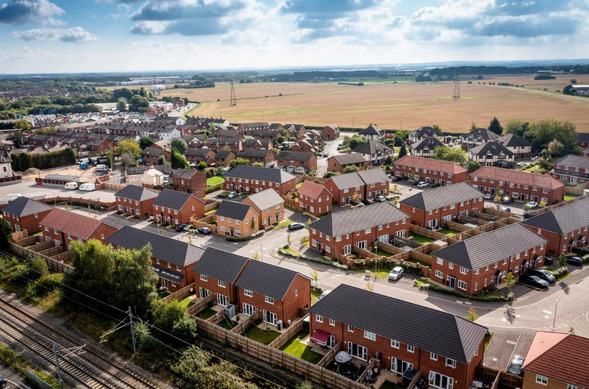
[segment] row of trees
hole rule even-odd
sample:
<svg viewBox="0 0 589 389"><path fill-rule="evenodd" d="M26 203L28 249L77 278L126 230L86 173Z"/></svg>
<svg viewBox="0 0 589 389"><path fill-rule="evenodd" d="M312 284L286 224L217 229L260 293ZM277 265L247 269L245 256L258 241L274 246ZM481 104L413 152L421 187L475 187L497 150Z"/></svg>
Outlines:
<svg viewBox="0 0 589 389"><path fill-rule="evenodd" d="M11 155L12 161L11 165L13 170L23 172L32 167L40 169L45 169L76 164L77 160L74 149L69 148L64 149L64 150L39 154L21 153Z"/></svg>

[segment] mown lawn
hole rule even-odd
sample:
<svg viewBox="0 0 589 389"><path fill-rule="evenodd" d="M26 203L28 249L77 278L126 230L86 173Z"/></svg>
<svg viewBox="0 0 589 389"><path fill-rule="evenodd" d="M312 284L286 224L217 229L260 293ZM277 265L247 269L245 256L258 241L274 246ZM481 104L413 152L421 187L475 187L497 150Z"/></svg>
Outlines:
<svg viewBox="0 0 589 389"><path fill-rule="evenodd" d="M371 252L380 256L388 257L394 254L392 254L383 250L379 248L375 248L377 249L372 249Z"/></svg>
<svg viewBox="0 0 589 389"><path fill-rule="evenodd" d="M564 196L564 200L566 201L574 199L578 197L579 197L579 195L573 194L565 194Z"/></svg>
<svg viewBox="0 0 589 389"><path fill-rule="evenodd" d="M214 186L220 184L224 182L224 178L220 176L212 176L214 177L207 178L206 183L207 186Z"/></svg>
<svg viewBox="0 0 589 389"><path fill-rule="evenodd" d="M229 330L230 330L235 327L238 323L237 321L232 321L227 319L223 319L218 325L223 328Z"/></svg>
<svg viewBox="0 0 589 389"><path fill-rule="evenodd" d="M434 242L435 240L431 238L428 238L424 236L418 235L412 232L410 232L410 237L411 235L412 239L421 244L424 245Z"/></svg>
<svg viewBox="0 0 589 389"><path fill-rule="evenodd" d="M376 277L380 279L387 279L390 272L390 269L378 269L376 272ZM366 270L370 270L371 274L371 278L374 277L375 273L374 269L358 269L353 271L364 275Z"/></svg>
<svg viewBox="0 0 589 389"><path fill-rule="evenodd" d="M460 233L460 232L455 230L449 229L441 229L436 232L438 232L444 234L448 236L452 236Z"/></svg>
<svg viewBox="0 0 589 389"><path fill-rule="evenodd" d="M272 330L267 331L255 326L245 332L245 336L260 343L267 345L277 338L280 334L279 332Z"/></svg>
<svg viewBox="0 0 589 389"><path fill-rule="evenodd" d="M318 301L318 299L322 292L312 291L311 292L311 303L313 304Z"/></svg>
<svg viewBox="0 0 589 389"><path fill-rule="evenodd" d="M179 301L180 305L182 306L183 310L186 310L193 305L194 305L194 300L189 297L191 296L187 296L180 300Z"/></svg>
<svg viewBox="0 0 589 389"><path fill-rule="evenodd" d="M314 364L316 364L322 359L322 355L313 351L311 347L306 344L300 341L310 334L306 331L300 331L283 346L281 350L289 354Z"/></svg>
<svg viewBox="0 0 589 389"><path fill-rule="evenodd" d="M200 318L201 319L206 320L215 315L216 313L216 311L208 307L203 310L196 316Z"/></svg>

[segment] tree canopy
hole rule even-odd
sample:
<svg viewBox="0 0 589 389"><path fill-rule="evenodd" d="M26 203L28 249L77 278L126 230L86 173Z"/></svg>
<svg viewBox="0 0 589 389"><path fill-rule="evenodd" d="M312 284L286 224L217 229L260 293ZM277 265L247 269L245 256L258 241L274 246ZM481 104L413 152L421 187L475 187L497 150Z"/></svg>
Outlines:
<svg viewBox="0 0 589 389"><path fill-rule="evenodd" d="M190 166L188 162L184 156L176 150L172 150L170 161L171 163L171 167L174 169L188 169Z"/></svg>
<svg viewBox="0 0 589 389"><path fill-rule="evenodd" d="M140 136L139 143L140 149L143 150L148 147L149 147L155 143L154 140L147 136L142 136L141 138Z"/></svg>
<svg viewBox="0 0 589 389"><path fill-rule="evenodd" d="M488 128L488 130L493 132L499 135L502 135L503 131L503 128L500 123L497 117L494 117L490 122L490 124Z"/></svg>
<svg viewBox="0 0 589 389"><path fill-rule="evenodd" d="M237 158L229 162L230 169L231 168L233 168L238 165L248 165L250 164L249 160L242 158Z"/></svg>
<svg viewBox="0 0 589 389"><path fill-rule="evenodd" d="M123 153L128 152L135 158L139 158L141 154L141 149L139 145L135 140L129 139L124 139L119 142L118 143L116 151L120 157Z"/></svg>
<svg viewBox="0 0 589 389"><path fill-rule="evenodd" d="M467 161L467 156L465 152L460 149L450 148L446 146L440 146L435 148L434 152L434 156L431 158L442 160L454 162L459 164L463 164Z"/></svg>
<svg viewBox="0 0 589 389"><path fill-rule="evenodd" d="M171 140L171 149L174 150L178 151L180 154L184 155L186 152L188 147L186 142L184 139L180 138L176 138Z"/></svg>

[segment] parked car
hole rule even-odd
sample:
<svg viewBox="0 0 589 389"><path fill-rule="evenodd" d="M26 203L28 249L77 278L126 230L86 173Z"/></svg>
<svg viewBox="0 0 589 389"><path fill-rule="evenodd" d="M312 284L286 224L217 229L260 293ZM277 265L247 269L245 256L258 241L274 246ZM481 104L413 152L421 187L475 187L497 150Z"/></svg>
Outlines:
<svg viewBox="0 0 589 389"><path fill-rule="evenodd" d="M535 201L529 201L527 204L527 206L531 209L536 208L538 207L538 203Z"/></svg>
<svg viewBox="0 0 589 389"><path fill-rule="evenodd" d="M509 207L501 206L497 208L501 211L507 212L511 212L511 208Z"/></svg>
<svg viewBox="0 0 589 389"><path fill-rule="evenodd" d="M401 177L396 177L392 180L395 182L398 182L403 180L403 178Z"/></svg>
<svg viewBox="0 0 589 389"><path fill-rule="evenodd" d="M6 388L7 384L7 379L1 376L0 377L0 389Z"/></svg>
<svg viewBox="0 0 589 389"><path fill-rule="evenodd" d="M396 281L400 279L403 276L404 272L403 268L399 266L397 266L390 271L388 278L389 281Z"/></svg>
<svg viewBox="0 0 589 389"><path fill-rule="evenodd" d="M329 153L323 153L323 157L329 157Z"/></svg>
<svg viewBox="0 0 589 389"><path fill-rule="evenodd" d="M337 149L338 151L342 149L342 144L338 144Z"/></svg>
<svg viewBox="0 0 589 389"><path fill-rule="evenodd" d="M318 300L319 301L333 291L331 290L325 290L319 295Z"/></svg>
<svg viewBox="0 0 589 389"><path fill-rule="evenodd" d="M288 229L292 231L292 230L296 230L305 228L305 225L302 223L294 222L296 223L291 223L288 225Z"/></svg>
<svg viewBox="0 0 589 389"><path fill-rule="evenodd" d="M77 182L69 182L65 184L64 188L67 190L77 190L78 188L79 187Z"/></svg>
<svg viewBox="0 0 589 389"><path fill-rule="evenodd" d="M94 183L83 183L83 184L79 186L79 190L84 191L92 191L96 190L96 187Z"/></svg>
<svg viewBox="0 0 589 389"><path fill-rule="evenodd" d="M546 255L544 259L545 266L546 265L551 265L555 262L555 258L551 256Z"/></svg>
<svg viewBox="0 0 589 389"><path fill-rule="evenodd" d="M524 361L524 357L517 355L516 355L508 367L507 372L515 375L520 376L523 374L522 368Z"/></svg>
<svg viewBox="0 0 589 389"><path fill-rule="evenodd" d="M198 230L197 231L202 234L207 235L211 234L211 232L210 228L206 227L200 227L196 229Z"/></svg>
<svg viewBox="0 0 589 389"><path fill-rule="evenodd" d="M237 197L238 193L236 191L232 191L228 194L228 198L233 198Z"/></svg>
<svg viewBox="0 0 589 389"><path fill-rule="evenodd" d="M550 284L555 283L555 277L545 269L532 268L532 269L527 270L528 274L537 276L546 281L550 283Z"/></svg>
<svg viewBox="0 0 589 389"><path fill-rule="evenodd" d="M181 232L185 230L188 226L188 224L181 224L177 226L176 229L177 232Z"/></svg>
<svg viewBox="0 0 589 389"><path fill-rule="evenodd" d="M583 264L583 259L575 255L569 255L571 256L566 256L567 262L569 264L576 266L582 266Z"/></svg>
<svg viewBox="0 0 589 389"><path fill-rule="evenodd" d="M547 289L549 285L548 282L544 280L537 276L526 273L527 274L524 274L520 275L519 280L520 282L533 286L543 289Z"/></svg>
<svg viewBox="0 0 589 389"><path fill-rule="evenodd" d="M429 183L425 181L422 181L417 184L418 189L419 188L423 188L429 186Z"/></svg>
<svg viewBox="0 0 589 389"><path fill-rule="evenodd" d="M386 200L386 198L382 195L380 195L375 197L374 201L379 202L385 202Z"/></svg>
<svg viewBox="0 0 589 389"><path fill-rule="evenodd" d="M484 195L484 199L487 200L493 200L494 197L493 194L489 193L487 193Z"/></svg>
<svg viewBox="0 0 589 389"><path fill-rule="evenodd" d="M366 199L362 200L362 203L365 205L369 205L374 203L374 200L372 199Z"/></svg>
<svg viewBox="0 0 589 389"><path fill-rule="evenodd" d="M515 200L510 196L506 196L502 197L502 203L505 204L509 204L513 202Z"/></svg>

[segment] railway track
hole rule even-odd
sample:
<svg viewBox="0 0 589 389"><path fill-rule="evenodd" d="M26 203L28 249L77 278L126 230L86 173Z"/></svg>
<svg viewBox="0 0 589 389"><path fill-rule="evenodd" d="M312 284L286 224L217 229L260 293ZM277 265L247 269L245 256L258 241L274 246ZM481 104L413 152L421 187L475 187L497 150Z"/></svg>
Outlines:
<svg viewBox="0 0 589 389"><path fill-rule="evenodd" d="M128 362L114 360L113 356L91 345L86 344L83 349L83 353L77 356L66 356L60 355L60 364L63 376L80 384L78 387L97 389L102 388L112 388L131 389L140 388L150 389L160 388L166 385L157 384L143 377L134 366L130 366ZM64 329L55 328L55 324L47 321L32 314L11 302L4 296L0 296L0 329L9 336L29 349L51 364L56 365L52 349L54 343L66 349L70 349L83 346L84 343L67 335Z"/></svg>

